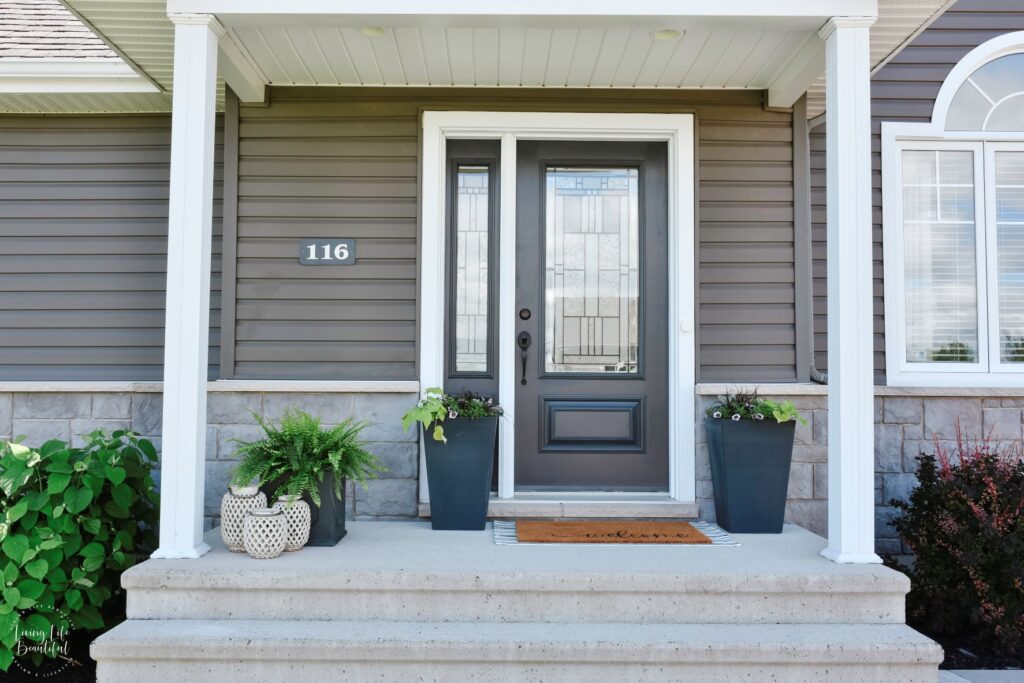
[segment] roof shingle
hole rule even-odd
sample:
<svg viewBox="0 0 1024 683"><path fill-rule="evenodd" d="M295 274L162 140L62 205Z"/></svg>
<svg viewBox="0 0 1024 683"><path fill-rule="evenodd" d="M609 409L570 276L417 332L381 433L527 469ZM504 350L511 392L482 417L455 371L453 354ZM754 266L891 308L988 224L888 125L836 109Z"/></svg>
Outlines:
<svg viewBox="0 0 1024 683"><path fill-rule="evenodd" d="M73 14L57 0L0 0L0 60L73 59L83 59L118 60L118 55Z"/></svg>

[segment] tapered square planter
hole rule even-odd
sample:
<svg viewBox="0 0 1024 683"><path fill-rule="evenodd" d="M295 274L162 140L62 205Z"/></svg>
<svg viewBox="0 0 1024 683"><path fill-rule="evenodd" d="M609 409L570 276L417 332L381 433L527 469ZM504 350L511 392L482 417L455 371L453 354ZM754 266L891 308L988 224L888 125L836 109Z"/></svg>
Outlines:
<svg viewBox="0 0 1024 683"><path fill-rule="evenodd" d="M311 529L307 546L328 547L334 546L346 535L345 480L341 484L342 498L338 499L334 494L335 472L327 471L318 486L320 505L316 505L310 496L304 495L302 499L309 504L311 512ZM262 487L269 500L285 480L277 479Z"/></svg>
<svg viewBox="0 0 1024 683"><path fill-rule="evenodd" d="M729 532L742 533L781 533L784 518L796 422L779 423L773 420L756 421L707 418L705 423L714 491L715 506L718 525Z"/></svg>
<svg viewBox="0 0 1024 683"><path fill-rule="evenodd" d="M427 469L432 528L436 530L481 530L485 528L498 423L497 416L477 419L462 419L446 420L443 425L447 443L434 440L429 429L423 433Z"/></svg>

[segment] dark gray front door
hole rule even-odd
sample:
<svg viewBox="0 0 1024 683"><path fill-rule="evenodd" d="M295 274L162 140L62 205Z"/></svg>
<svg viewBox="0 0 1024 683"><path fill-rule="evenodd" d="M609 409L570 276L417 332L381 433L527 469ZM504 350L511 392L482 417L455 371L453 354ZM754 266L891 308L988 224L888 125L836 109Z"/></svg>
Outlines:
<svg viewBox="0 0 1024 683"><path fill-rule="evenodd" d="M665 142L518 142L516 257L517 360L515 426L516 489L668 490L668 372L667 153Z"/></svg>

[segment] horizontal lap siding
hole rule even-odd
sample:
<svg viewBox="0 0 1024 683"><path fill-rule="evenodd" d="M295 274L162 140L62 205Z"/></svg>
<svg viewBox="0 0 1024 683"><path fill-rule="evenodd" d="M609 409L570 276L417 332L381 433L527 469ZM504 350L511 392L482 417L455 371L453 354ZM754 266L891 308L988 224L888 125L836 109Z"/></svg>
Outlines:
<svg viewBox="0 0 1024 683"><path fill-rule="evenodd" d="M244 378L405 379L416 377L416 304L418 119L424 109L652 112L696 112L698 123L699 224L698 267L701 380L794 381L795 364L791 115L763 110L760 92L672 93L593 91L354 89L347 90L274 88L270 106L240 108L238 238L235 377ZM297 243L304 237L350 237L358 239L356 266L304 267L297 264Z"/></svg>
<svg viewBox="0 0 1024 683"><path fill-rule="evenodd" d="M1019 0L959 0L872 77L872 178L873 200L874 304L874 348L876 380L880 385L885 383L884 319L882 244L881 151L881 121L928 121L931 117L935 99L944 80L959 60L978 45L1001 34L1024 29L1024 9ZM812 232L815 352L817 368L827 368L827 323L825 157L825 130L822 124L811 131Z"/></svg>
<svg viewBox="0 0 1024 683"><path fill-rule="evenodd" d="M170 127L169 116L146 117L0 117L0 380L154 380L162 377L165 293ZM219 353L220 287L220 169L218 153L211 302L210 375L216 378Z"/></svg>

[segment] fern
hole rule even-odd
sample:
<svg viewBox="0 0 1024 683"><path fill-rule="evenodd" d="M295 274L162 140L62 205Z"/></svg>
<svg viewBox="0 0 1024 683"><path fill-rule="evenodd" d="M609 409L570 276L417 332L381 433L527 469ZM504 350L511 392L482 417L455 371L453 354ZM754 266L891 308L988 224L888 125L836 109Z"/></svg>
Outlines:
<svg viewBox="0 0 1024 683"><path fill-rule="evenodd" d="M241 457L235 468L232 483L242 485L254 482L261 486L277 480L283 480L273 493L273 497L286 496L293 498L308 496L318 507L321 503L319 487L328 472L334 472L334 496L341 501L343 495L343 481L350 478L366 489L366 482L386 470L372 453L367 450L360 433L368 426L368 422L349 419L334 427L323 428L320 419L301 411L287 411L278 428L254 414L254 418L264 432L264 438L249 442L234 440L237 445L236 454Z"/></svg>

